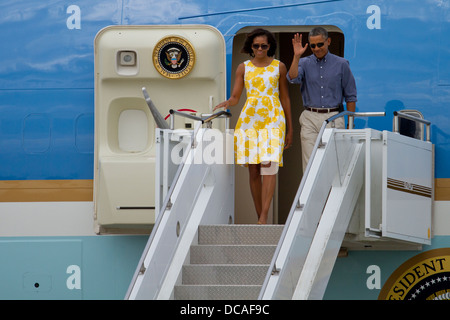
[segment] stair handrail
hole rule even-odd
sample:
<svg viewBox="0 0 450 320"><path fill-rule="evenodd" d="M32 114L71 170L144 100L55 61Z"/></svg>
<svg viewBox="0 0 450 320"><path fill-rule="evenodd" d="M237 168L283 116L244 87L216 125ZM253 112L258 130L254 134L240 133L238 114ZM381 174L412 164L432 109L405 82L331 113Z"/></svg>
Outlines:
<svg viewBox="0 0 450 320"><path fill-rule="evenodd" d="M385 116L386 112L358 112L344 111L325 120L322 125L317 138L312 152L304 173L295 197L289 214L284 227L273 257L267 274L261 289L258 299L261 301L269 281L272 274L277 274L280 270L276 267L276 262L280 253L282 243L284 242L290 224L293 218L293 214L298 207L301 206L300 201L300 195L301 195L311 168L313 161L319 147L323 146L322 138L327 125L331 122L341 117L348 116L348 125L349 129L353 129L354 125L353 121L354 117L364 117Z"/></svg>
<svg viewBox="0 0 450 320"><path fill-rule="evenodd" d="M219 117L225 117L227 122L226 125L227 130L229 126L228 120L230 119L232 115L230 112L222 110L216 113L210 115L206 115L206 116L202 118L204 122L205 123L209 125L212 121L213 120Z"/></svg>
<svg viewBox="0 0 450 320"><path fill-rule="evenodd" d="M158 127L162 129L168 129L169 127L167 123L158 110L151 99L146 89L146 87L142 87L141 89L143 93L146 102L153 116L157 126Z"/></svg>
<svg viewBox="0 0 450 320"><path fill-rule="evenodd" d="M201 122L203 124L208 123L206 124L213 122L211 121L217 118L220 117L230 118L232 115L230 112L226 111L220 111L213 114L208 114L207 116L203 117L196 116L191 114L172 109L170 109L169 112L171 115L175 115L187 118L193 120ZM171 120L170 129L174 130L174 117L172 117ZM228 123L227 126L228 128Z"/></svg>
<svg viewBox="0 0 450 320"><path fill-rule="evenodd" d="M186 160L189 155L189 152L186 152L183 156L183 158L174 176L173 181L163 201L163 205L157 210L160 210L153 227L146 245L143 251L144 253L148 252L155 238L157 231L160 226L165 214L167 210L170 206L170 200L175 188L176 183L178 180L185 165ZM139 268L135 272L125 296L125 300L129 299L136 283L136 281L139 275L144 273L146 269L144 265L145 259L145 254L143 254L138 264ZM194 142L201 126L197 126L192 135L190 145L192 149L196 146Z"/></svg>
<svg viewBox="0 0 450 320"><path fill-rule="evenodd" d="M177 169L169 189L163 201L162 207L157 209L160 211L155 221L155 223L150 234L149 239L143 251L144 253L148 252L155 238L157 231L161 224L168 208L171 206L171 198L178 180L185 165L187 159L191 154L187 152L184 154L181 162ZM143 254L138 264L139 268L136 269L129 287L124 298L129 299L136 283L136 281L139 275L145 272L145 254ZM200 119L199 121L203 124L207 120L210 122L217 117L222 116L231 117L231 113L222 111L216 113L216 114L208 116L208 118L204 119L174 110L171 110L171 114L181 114L182 116L196 120ZM192 136L191 135L190 148L192 149L196 147L196 142L197 136L202 126L198 124L194 129ZM172 126L170 130L174 130Z"/></svg>
<svg viewBox="0 0 450 320"><path fill-rule="evenodd" d="M431 141L431 135L430 131L431 121L430 121L417 117L404 113L400 111L394 111L394 121L393 132L399 132L399 118L402 118L410 120L415 122L422 123L426 128L426 141L429 142ZM423 140L423 135L422 138Z"/></svg>

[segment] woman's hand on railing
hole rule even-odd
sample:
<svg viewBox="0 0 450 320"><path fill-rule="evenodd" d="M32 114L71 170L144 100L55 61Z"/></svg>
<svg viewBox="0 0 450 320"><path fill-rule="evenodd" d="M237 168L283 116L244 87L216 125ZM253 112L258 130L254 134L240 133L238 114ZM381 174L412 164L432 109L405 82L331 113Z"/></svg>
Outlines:
<svg viewBox="0 0 450 320"><path fill-rule="evenodd" d="M225 108L226 111L229 107L229 103L227 99L226 101L223 102L214 107L213 111L214 113L217 109L224 108Z"/></svg>

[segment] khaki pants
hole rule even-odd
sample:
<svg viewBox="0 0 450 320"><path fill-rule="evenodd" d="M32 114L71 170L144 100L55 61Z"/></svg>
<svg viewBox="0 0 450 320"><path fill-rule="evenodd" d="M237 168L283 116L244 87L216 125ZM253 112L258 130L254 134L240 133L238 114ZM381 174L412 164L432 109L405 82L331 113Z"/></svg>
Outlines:
<svg viewBox="0 0 450 320"><path fill-rule="evenodd" d="M312 152L319 132L321 128L324 121L333 116L339 112L319 113L306 110L301 113L299 120L301 127L300 136L301 140L303 172L305 171L308 162ZM334 128L345 129L345 119L341 117L332 122L327 125L327 128Z"/></svg>

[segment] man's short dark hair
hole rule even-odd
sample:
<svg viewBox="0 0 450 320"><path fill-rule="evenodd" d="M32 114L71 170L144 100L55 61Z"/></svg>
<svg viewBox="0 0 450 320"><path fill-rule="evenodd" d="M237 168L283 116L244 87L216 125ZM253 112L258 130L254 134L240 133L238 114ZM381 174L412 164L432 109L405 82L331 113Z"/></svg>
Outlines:
<svg viewBox="0 0 450 320"><path fill-rule="evenodd" d="M312 36L317 36L321 35L325 40L328 39L328 33L326 29L322 27L314 27L309 33L308 38L310 38Z"/></svg>

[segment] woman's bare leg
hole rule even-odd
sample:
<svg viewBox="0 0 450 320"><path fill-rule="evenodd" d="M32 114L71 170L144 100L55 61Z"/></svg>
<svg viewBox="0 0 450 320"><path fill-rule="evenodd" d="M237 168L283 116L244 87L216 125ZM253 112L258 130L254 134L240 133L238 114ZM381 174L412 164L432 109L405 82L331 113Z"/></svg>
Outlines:
<svg viewBox="0 0 450 320"><path fill-rule="evenodd" d="M261 224L266 224L267 222L268 217L268 213L273 197L275 189L276 183L276 175L264 175L262 179L262 192L261 196L262 200L262 208L261 213L259 217L258 223Z"/></svg>
<svg viewBox="0 0 450 320"><path fill-rule="evenodd" d="M262 209L262 184L260 170L260 165L258 164L250 164L248 165L249 171L249 178L250 188L254 204L258 218L259 219L261 215Z"/></svg>

